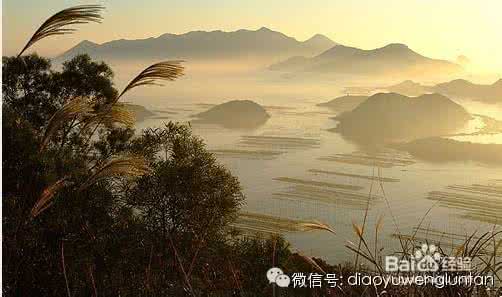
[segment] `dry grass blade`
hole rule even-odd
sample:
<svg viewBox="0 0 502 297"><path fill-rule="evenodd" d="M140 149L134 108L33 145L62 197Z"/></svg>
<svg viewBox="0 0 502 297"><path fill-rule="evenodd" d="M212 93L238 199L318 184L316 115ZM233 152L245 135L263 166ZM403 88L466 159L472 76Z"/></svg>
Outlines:
<svg viewBox="0 0 502 297"><path fill-rule="evenodd" d="M375 227L374 247L374 252L375 260L378 260L379 256L378 244L379 238L379 233L381 230L383 226L383 217L384 216L380 215L377 220Z"/></svg>
<svg viewBox="0 0 502 297"><path fill-rule="evenodd" d="M335 235L336 235L335 231L329 225L318 222L307 222L305 223L300 223L298 227L299 230L305 231L318 230L322 230L327 231Z"/></svg>
<svg viewBox="0 0 502 297"><path fill-rule="evenodd" d="M41 151L45 148L49 141L62 125L75 118L81 118L90 115L93 111L92 106L83 98L78 98L73 100L66 104L52 116L47 125L41 144Z"/></svg>
<svg viewBox="0 0 502 297"><path fill-rule="evenodd" d="M383 216L379 216L377 220L377 222L375 228L376 232L380 231L382 229L383 225Z"/></svg>
<svg viewBox="0 0 502 297"><path fill-rule="evenodd" d="M456 257L460 257L459 256L464 254L465 250L465 241L463 244L457 247L455 253L454 251L454 256Z"/></svg>
<svg viewBox="0 0 502 297"><path fill-rule="evenodd" d="M348 244L345 245L348 249L360 256L361 256L367 260L371 263L375 265L379 271L381 270L380 266L378 264L372 256L365 253L353 243L349 241Z"/></svg>
<svg viewBox="0 0 502 297"><path fill-rule="evenodd" d="M124 125L128 127L132 127L136 121L135 116L131 110L129 109L127 104L116 103L106 108L105 107L103 111L99 112L93 117L87 121L86 126L89 126L94 124L98 124L111 125L115 123L119 123Z"/></svg>
<svg viewBox="0 0 502 297"><path fill-rule="evenodd" d="M136 120L136 118L129 105L125 104L120 104L116 103L112 108L110 114L110 120L114 122L123 124L129 127L133 126Z"/></svg>
<svg viewBox="0 0 502 297"><path fill-rule="evenodd" d="M377 269L381 272L382 272L381 268L378 263L376 258L374 257L377 255L373 255L369 246L363 235L364 234L364 230L359 226L357 224L353 223L352 225L355 232L358 235L359 239L359 243L357 249L347 246L347 247L353 251L358 255L360 255L367 259L370 259L370 262L374 264ZM363 252L362 251L361 244L363 245L367 252L367 254ZM358 262L354 263L357 267Z"/></svg>
<svg viewBox="0 0 502 297"><path fill-rule="evenodd" d="M81 191L85 189L91 185L103 179L122 176L123 177L138 177L148 173L150 170L146 160L144 158L135 156L129 156L116 159L109 162L103 166L99 168L80 186L79 190Z"/></svg>
<svg viewBox="0 0 502 297"><path fill-rule="evenodd" d="M359 238L362 238L363 236L363 231L361 227L354 223L352 224L354 232L358 235Z"/></svg>
<svg viewBox="0 0 502 297"><path fill-rule="evenodd" d="M31 211L31 215L33 219L34 218L37 217L40 213L47 209L52 203L53 198L59 190L66 186L66 178L62 178L51 185L45 188L37 201L33 207Z"/></svg>
<svg viewBox="0 0 502 297"><path fill-rule="evenodd" d="M27 49L40 40L50 36L70 34L77 30L70 26L94 22L99 23L102 19L100 12L105 8L100 5L80 5L65 9L55 14L45 21L37 30L29 40L25 46L18 55L19 58Z"/></svg>
<svg viewBox="0 0 502 297"><path fill-rule="evenodd" d="M316 270L321 273L326 274L325 270L316 263L312 258L307 256L300 253L297 254L305 261L305 262L309 264Z"/></svg>
<svg viewBox="0 0 502 297"><path fill-rule="evenodd" d="M182 61L164 61L152 65L145 69L128 84L117 98L116 101L124 94L130 90L137 87L147 85L159 85L156 81L172 81L183 75L184 67L181 65Z"/></svg>

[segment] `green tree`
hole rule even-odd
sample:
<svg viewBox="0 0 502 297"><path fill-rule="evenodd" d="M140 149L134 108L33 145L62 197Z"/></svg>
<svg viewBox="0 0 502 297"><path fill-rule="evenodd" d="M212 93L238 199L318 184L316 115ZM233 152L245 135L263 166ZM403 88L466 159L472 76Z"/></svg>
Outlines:
<svg viewBox="0 0 502 297"><path fill-rule="evenodd" d="M70 260L73 250L78 251L79 257L73 263L87 262L93 263L99 253L89 239L91 231L94 238L103 240L111 229L117 209L117 196L111 189L111 184L127 175L127 170L122 170L122 175L108 174L115 180L99 178L97 169L111 169L100 164L109 164L120 158L120 144L128 141L132 134L128 133L122 138L114 137L113 141L107 141L114 130L125 130L119 126L111 126L100 129L98 139L89 141L91 128L75 127L76 122L85 118L76 115L56 129L55 135L47 140L47 145L42 149L41 145L52 117L62 110L64 106L71 103L61 92L77 93L91 102L100 95L99 88L86 88L78 84L72 85L70 79L61 84L61 77L76 75L89 77L96 76L96 80L107 80L106 87L112 87L111 74L105 77L98 73L78 73L71 65L79 64L82 69L90 69L100 65L110 73L108 66L90 61L87 56L79 56L64 65L62 72L53 71L48 60L35 55L4 58L3 75L8 81L2 86L5 92L3 110L3 149L4 157L2 161L3 179L3 215L4 237L3 246L4 264L4 292L19 296L48 295L59 295L65 293L64 279L61 274L61 257L64 244ZM113 148L114 154L101 154L103 147ZM140 168L139 162L128 169ZM113 88L111 94L118 92Z"/></svg>
<svg viewBox="0 0 502 297"><path fill-rule="evenodd" d="M51 70L51 62L47 59L33 54L28 56L14 57L3 57L3 71L2 80L3 102L11 108L14 112L28 120L36 130L41 130L57 110L75 98L83 97L97 104L104 104L112 102L117 96L117 91L113 85L113 72L104 62L99 63L92 61L88 55L80 55L63 63L61 72Z"/></svg>
<svg viewBox="0 0 502 297"><path fill-rule="evenodd" d="M157 264L173 261L179 278L169 281L167 275L163 275L163 281L159 285L180 280L185 282L185 289L191 290L192 271L198 271L210 263L201 261L212 245L224 244L229 230L227 226L235 217L244 199L239 182L228 170L218 163L213 155L207 151L202 140L192 134L189 126L170 123L159 129L148 129L143 132L143 136L133 142L132 149L138 151L155 148L152 161L153 172L140 178L127 195L129 204L134 209L138 211L138 215L155 239L152 247L158 254Z"/></svg>

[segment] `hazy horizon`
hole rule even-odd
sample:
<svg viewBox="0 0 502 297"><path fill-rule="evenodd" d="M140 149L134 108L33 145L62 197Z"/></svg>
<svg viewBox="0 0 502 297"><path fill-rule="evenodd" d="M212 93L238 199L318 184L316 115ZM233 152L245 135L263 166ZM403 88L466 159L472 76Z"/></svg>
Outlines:
<svg viewBox="0 0 502 297"><path fill-rule="evenodd" d="M494 0L482 0L483 4L466 1L419 1L415 0L401 1L386 0L382 1L359 0L350 2L317 0L306 3L301 1L266 3L262 0L233 2L222 0L212 3L196 0L168 3L155 0L146 1L140 4L130 1L119 2L113 1L53 1L50 6L30 0L3 2L3 55L14 55L37 26L51 14L69 6L87 3L100 3L106 6L103 24L82 26L77 34L40 42L33 50L43 55L57 56L85 39L98 43L121 39L140 39L159 36L165 33L180 34L195 30L211 31L215 30L232 31L243 29L255 30L266 27L303 41L317 34L322 34L340 44L366 49L378 48L390 43L403 43L425 56L453 61L460 55L464 55L471 60L470 70L477 73L501 74L502 56L496 54L502 46L502 38L496 38L502 25L502 21L497 15L496 11L502 11L502 2Z"/></svg>

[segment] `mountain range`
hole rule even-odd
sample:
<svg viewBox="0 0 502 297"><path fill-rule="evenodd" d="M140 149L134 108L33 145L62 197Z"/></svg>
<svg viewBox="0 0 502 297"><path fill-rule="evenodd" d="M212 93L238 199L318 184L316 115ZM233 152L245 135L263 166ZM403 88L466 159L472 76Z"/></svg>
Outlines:
<svg viewBox="0 0 502 297"><path fill-rule="evenodd" d="M120 39L99 44L84 40L55 59L63 61L81 53L86 53L97 60L140 60L145 59L149 60L170 59L199 60L212 60L250 58L270 59L271 63L296 55L304 55L309 56L318 54L336 45L336 43L325 36L318 34L305 41L299 41L282 33L264 27L257 30L240 30L231 32L217 31L193 31L183 34L175 34L167 33L155 38L131 40Z"/></svg>
<svg viewBox="0 0 502 297"><path fill-rule="evenodd" d="M502 103L502 78L492 84L485 85L481 84L476 84L466 80L462 79L458 79L445 83L438 84L432 88L435 91L449 96L453 96L463 98L468 98L488 103Z"/></svg>
<svg viewBox="0 0 502 297"><path fill-rule="evenodd" d="M409 96L417 96L422 94L436 92L450 97L470 99L487 103L502 103L502 78L492 84L476 84L464 79L458 79L442 83L432 86L423 85L419 83L408 80L392 86L384 88L390 92L394 92Z"/></svg>
<svg viewBox="0 0 502 297"><path fill-rule="evenodd" d="M369 50L365 50L341 45L337 45L314 57L296 56L271 66L270 69L279 71L294 72L333 73L338 73L360 75L401 74L416 76L433 74L446 75L456 73L462 70L461 66L450 61L434 59L423 56L415 52L405 45L397 43L393 43L380 48Z"/></svg>
<svg viewBox="0 0 502 297"><path fill-rule="evenodd" d="M276 31L263 27L257 30L247 30L243 29L230 32L218 31L193 31L182 34L175 34L167 33L155 38L129 40L121 39L98 44L87 40L83 41L56 58L56 62L62 62L78 54L85 53L89 54L92 58L109 62L125 62L137 60L145 60L180 59L192 62L201 61L237 61L260 62L257 64L269 66L270 70L290 72L334 73L339 74L372 75L390 74L407 75L447 75L461 71L462 67L452 62L425 57L415 52L405 45L396 43L372 50L367 50L341 45L323 35L317 34L304 42Z"/></svg>

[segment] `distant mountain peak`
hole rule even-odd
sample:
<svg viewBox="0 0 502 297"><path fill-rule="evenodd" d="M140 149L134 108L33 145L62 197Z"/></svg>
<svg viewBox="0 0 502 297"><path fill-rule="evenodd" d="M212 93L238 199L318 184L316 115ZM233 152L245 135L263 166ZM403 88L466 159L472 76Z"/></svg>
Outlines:
<svg viewBox="0 0 502 297"><path fill-rule="evenodd" d="M421 55L417 53L404 44L400 43L392 43L382 47L368 50L342 45L336 45L317 56L307 59L291 59L272 65L269 69L283 71L293 71L317 73L340 73L366 75L371 75L394 74L407 75L411 77L422 77L428 74L450 75L461 71L461 67L457 64L448 61L429 58Z"/></svg>
<svg viewBox="0 0 502 297"><path fill-rule="evenodd" d="M276 32L264 26L262 27L256 31L267 32Z"/></svg>
<svg viewBox="0 0 502 297"><path fill-rule="evenodd" d="M332 40L324 35L320 34L315 34L315 35L303 42L306 44L328 46L332 47L338 44Z"/></svg>
<svg viewBox="0 0 502 297"><path fill-rule="evenodd" d="M322 41L331 41L331 39L324 35L320 34L316 34L312 36L312 37L305 41L305 42Z"/></svg>
<svg viewBox="0 0 502 297"><path fill-rule="evenodd" d="M409 49L409 48L406 44L400 43L391 43L387 45L382 48L393 49Z"/></svg>
<svg viewBox="0 0 502 297"><path fill-rule="evenodd" d="M473 84L469 81L465 79L455 79L451 81L450 80L449 84L456 85L469 85Z"/></svg>
<svg viewBox="0 0 502 297"><path fill-rule="evenodd" d="M65 55L69 52L73 52L75 54L80 54L87 53L94 50L100 46L99 44L92 42L88 40L83 40L63 54L64 55Z"/></svg>
<svg viewBox="0 0 502 297"><path fill-rule="evenodd" d="M461 98L466 98L483 102L488 103L502 103L502 79L500 79L496 82L492 84L481 84L473 83L464 79L457 79L452 81L438 84L432 88L435 90L435 91L449 96L453 96Z"/></svg>
<svg viewBox="0 0 502 297"><path fill-rule="evenodd" d="M82 46L96 46L99 44L90 41L88 40L84 40L80 42L79 45Z"/></svg>
<svg viewBox="0 0 502 297"><path fill-rule="evenodd" d="M406 45L401 43L391 43L383 47L374 50L372 51L378 52L383 54L398 55L415 56L419 56L419 54L414 51Z"/></svg>
<svg viewBox="0 0 502 297"><path fill-rule="evenodd" d="M397 87L408 87L421 86L421 84L416 82L412 80L405 80L398 84L390 87L391 89ZM398 93L400 93L399 91Z"/></svg>

